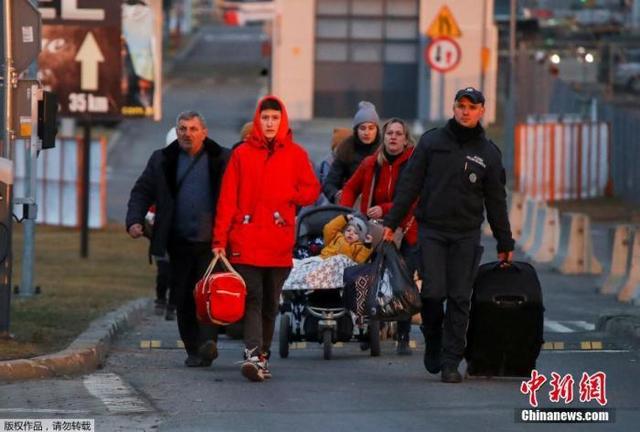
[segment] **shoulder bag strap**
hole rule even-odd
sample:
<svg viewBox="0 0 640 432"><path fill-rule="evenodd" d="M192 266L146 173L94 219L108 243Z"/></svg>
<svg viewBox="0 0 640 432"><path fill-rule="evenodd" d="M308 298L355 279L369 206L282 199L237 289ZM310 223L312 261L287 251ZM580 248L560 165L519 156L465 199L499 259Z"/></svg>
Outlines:
<svg viewBox="0 0 640 432"><path fill-rule="evenodd" d="M204 147L196 156L191 162L184 173L181 177L177 182L176 187L176 191L177 193L180 189L185 180L188 175L205 152Z"/></svg>

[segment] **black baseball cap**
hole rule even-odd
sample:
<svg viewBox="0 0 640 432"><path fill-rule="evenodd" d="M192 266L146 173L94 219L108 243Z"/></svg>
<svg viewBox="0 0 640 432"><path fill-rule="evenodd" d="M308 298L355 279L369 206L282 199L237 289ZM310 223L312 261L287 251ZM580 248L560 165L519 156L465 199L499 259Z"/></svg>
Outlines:
<svg viewBox="0 0 640 432"><path fill-rule="evenodd" d="M455 96L456 103L460 98L465 97L469 98L474 104L480 103L484 105L485 101L485 98L482 92L472 87L468 87L458 90Z"/></svg>

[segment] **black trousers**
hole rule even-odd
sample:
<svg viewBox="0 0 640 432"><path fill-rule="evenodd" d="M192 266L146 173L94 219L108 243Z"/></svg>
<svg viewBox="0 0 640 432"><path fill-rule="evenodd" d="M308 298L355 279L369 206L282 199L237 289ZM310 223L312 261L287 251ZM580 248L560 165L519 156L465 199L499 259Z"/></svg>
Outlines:
<svg viewBox="0 0 640 432"><path fill-rule="evenodd" d="M211 243L206 241L201 243L173 241L169 245L169 252L171 271L171 290L174 294L177 316L177 323L181 339L188 354L196 354L200 345L208 340L217 340L218 326L199 324L196 317L193 291L197 282L204 274L212 258Z"/></svg>
<svg viewBox="0 0 640 432"><path fill-rule="evenodd" d="M168 304L176 306L174 290L170 289L171 280L170 279L171 272L169 259L154 257L157 266L156 283L156 299L163 301L167 301L167 292L168 294Z"/></svg>
<svg viewBox="0 0 640 432"><path fill-rule="evenodd" d="M449 232L419 227L419 242L422 252L423 276L422 294L423 306L421 313L426 343L432 338L442 337L442 355L443 363L457 365L462 360L466 343L466 335L469 319L473 281L479 265L483 249L480 245L480 230L459 233ZM446 313L443 307L446 299Z"/></svg>
<svg viewBox="0 0 640 432"><path fill-rule="evenodd" d="M284 282L290 273L291 268L273 267L261 267L237 264L234 267L244 280L247 288L246 306L243 326L245 347L250 350L257 348L261 354L269 351L273 337L275 322L278 313L280 296Z"/></svg>
<svg viewBox="0 0 640 432"><path fill-rule="evenodd" d="M410 272L412 277L417 270L420 275L421 273L420 265L421 257L419 245L410 246L404 240L401 245L400 252ZM409 335L411 327L411 317L410 319L397 321L397 332L399 336Z"/></svg>

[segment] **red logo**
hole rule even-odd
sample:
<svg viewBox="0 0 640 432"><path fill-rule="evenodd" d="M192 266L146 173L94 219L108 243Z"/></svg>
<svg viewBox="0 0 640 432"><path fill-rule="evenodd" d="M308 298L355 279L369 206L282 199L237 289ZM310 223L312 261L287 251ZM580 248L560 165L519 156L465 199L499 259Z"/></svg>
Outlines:
<svg viewBox="0 0 640 432"><path fill-rule="evenodd" d="M607 405L606 388L606 373L599 371L590 375L586 372L583 372L579 385L579 402L585 402L596 401L602 406ZM559 403L563 400L565 404L570 404L574 398L574 387L575 381L571 373L563 376L555 372L551 372L551 379L548 384L552 387L549 393L549 400L554 403ZM520 392L529 397L529 403L531 407L538 407L537 393L548 380L546 376L534 369L531 373L531 378L526 381L522 381L520 388Z"/></svg>

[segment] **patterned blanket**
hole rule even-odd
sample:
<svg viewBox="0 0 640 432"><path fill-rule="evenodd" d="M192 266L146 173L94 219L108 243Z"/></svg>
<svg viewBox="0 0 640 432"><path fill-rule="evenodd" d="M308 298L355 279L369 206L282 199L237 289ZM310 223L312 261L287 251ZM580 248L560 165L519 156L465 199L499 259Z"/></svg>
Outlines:
<svg viewBox="0 0 640 432"><path fill-rule="evenodd" d="M357 265L356 262L344 255L335 255L324 260L319 257L312 257L299 260L294 260L294 265L288 277L283 286L283 290L309 290L344 288L343 277L345 268Z"/></svg>

